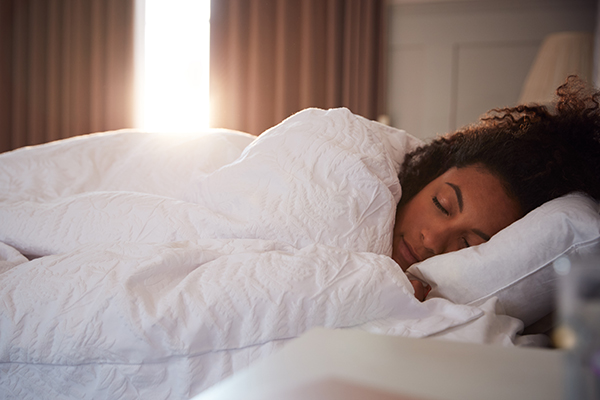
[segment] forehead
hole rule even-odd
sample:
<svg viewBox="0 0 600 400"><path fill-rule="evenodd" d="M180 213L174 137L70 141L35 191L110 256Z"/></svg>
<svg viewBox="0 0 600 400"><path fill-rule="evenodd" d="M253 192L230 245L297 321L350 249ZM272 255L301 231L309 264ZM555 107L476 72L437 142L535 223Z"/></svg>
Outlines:
<svg viewBox="0 0 600 400"><path fill-rule="evenodd" d="M451 168L435 180L440 184L444 184L452 186L457 186L464 190L472 191L476 194L489 195L502 194L508 197L500 179L483 167L475 165L459 168Z"/></svg>

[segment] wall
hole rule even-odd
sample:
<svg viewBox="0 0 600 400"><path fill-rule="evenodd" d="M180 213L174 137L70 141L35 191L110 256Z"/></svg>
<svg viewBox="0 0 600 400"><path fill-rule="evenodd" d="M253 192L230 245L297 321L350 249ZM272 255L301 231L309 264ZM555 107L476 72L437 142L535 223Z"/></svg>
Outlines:
<svg viewBox="0 0 600 400"><path fill-rule="evenodd" d="M408 0L390 0L388 92L388 111L392 125L424 139L448 132L475 121L482 114L494 107L514 105L519 97L522 85L543 39L548 33L564 31L595 31L597 0L482 0L433 2Z"/></svg>

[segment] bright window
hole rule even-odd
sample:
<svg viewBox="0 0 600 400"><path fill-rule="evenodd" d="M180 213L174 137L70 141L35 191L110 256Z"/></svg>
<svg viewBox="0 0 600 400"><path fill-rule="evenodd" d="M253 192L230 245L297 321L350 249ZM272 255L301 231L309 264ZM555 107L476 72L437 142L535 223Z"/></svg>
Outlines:
<svg viewBox="0 0 600 400"><path fill-rule="evenodd" d="M138 0L140 13L137 18L143 28L143 32L138 43L138 99L137 110L138 128L150 131L173 132L196 132L207 128L209 123L209 38L210 0Z"/></svg>

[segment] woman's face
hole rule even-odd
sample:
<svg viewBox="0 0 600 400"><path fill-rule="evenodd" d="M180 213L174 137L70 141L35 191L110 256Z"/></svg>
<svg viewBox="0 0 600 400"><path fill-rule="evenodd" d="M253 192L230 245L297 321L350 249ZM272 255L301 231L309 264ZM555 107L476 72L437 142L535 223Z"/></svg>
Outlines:
<svg viewBox="0 0 600 400"><path fill-rule="evenodd" d="M519 218L520 214L518 203L506 194L499 179L487 171L484 167L475 165L461 168L452 168L431 182L406 204L397 210L394 230L392 258L405 270L411 265L435 255L454 251L483 243L493 235Z"/></svg>

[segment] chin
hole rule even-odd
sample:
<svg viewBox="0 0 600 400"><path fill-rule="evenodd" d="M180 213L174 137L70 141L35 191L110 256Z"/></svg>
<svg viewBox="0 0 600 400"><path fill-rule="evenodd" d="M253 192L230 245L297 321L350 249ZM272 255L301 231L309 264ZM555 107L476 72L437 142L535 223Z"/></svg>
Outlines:
<svg viewBox="0 0 600 400"><path fill-rule="evenodd" d="M402 271L406 271L410 266L405 260L401 260L396 257L393 255L392 254L392 259L399 265L402 270Z"/></svg>

